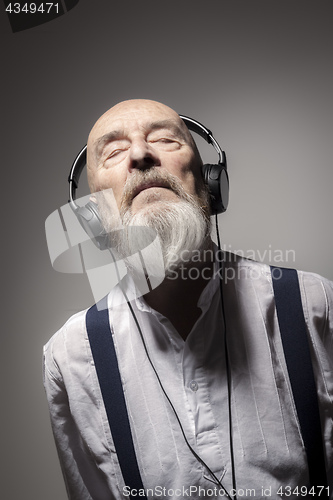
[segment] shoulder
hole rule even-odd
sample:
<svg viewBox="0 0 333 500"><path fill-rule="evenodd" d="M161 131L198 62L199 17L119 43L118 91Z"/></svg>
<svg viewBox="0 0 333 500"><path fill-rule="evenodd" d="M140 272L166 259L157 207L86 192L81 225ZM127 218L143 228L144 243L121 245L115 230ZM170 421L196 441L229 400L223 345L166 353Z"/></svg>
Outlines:
<svg viewBox="0 0 333 500"><path fill-rule="evenodd" d="M85 344L86 332L85 320L87 311L87 309L77 313L68 319L64 325L55 333L45 345L43 349L44 361L45 368L54 378L58 374L63 371L63 366L70 357L72 359L79 356L83 345Z"/></svg>
<svg viewBox="0 0 333 500"><path fill-rule="evenodd" d="M227 282L231 280L242 281L246 280L257 281L271 282L271 275L270 266L262 262L256 261L238 254L229 252L223 252L220 259L223 263L223 268L224 278Z"/></svg>
<svg viewBox="0 0 333 500"><path fill-rule="evenodd" d="M328 298L331 298L333 294L333 282L320 275L315 273L298 270L298 275L300 283L304 290L308 295L315 294L319 294L324 296Z"/></svg>
<svg viewBox="0 0 333 500"><path fill-rule="evenodd" d="M319 316L328 318L328 316L333 315L333 282L318 274L312 272L297 270L298 277L304 310L310 315L315 314ZM244 280L250 280L254 285L256 282L258 287L263 287L266 292L270 291L273 296L271 269L269 264L252 260L236 254L226 252L224 258L224 278L228 283L232 280L244 283ZM275 266L273 266L283 270L283 267Z"/></svg>
<svg viewBox="0 0 333 500"><path fill-rule="evenodd" d="M320 320L324 321L323 325L329 329L333 330L333 283L329 280L315 273L302 271L298 271L298 274L303 305L308 321L314 324Z"/></svg>
<svg viewBox="0 0 333 500"><path fill-rule="evenodd" d="M322 276L316 273L300 270L296 270L297 272L304 315L309 328L312 332L316 331L321 337L321 341L325 342L331 337L333 330L333 282ZM267 293L270 288L270 294L274 297L270 265L234 255L234 269L238 272L240 279L244 278L256 281L259 287ZM279 268L283 271L283 267Z"/></svg>
<svg viewBox="0 0 333 500"><path fill-rule="evenodd" d="M44 346L44 351L55 348L58 345L62 343L67 341L71 338L82 334L82 333L85 328L85 319L88 308L84 310L79 312L70 317L66 322L50 339Z"/></svg>
<svg viewBox="0 0 333 500"><path fill-rule="evenodd" d="M223 259L226 269L234 269L234 273L239 273L234 277L255 278L260 276L271 281L271 266L268 264L250 259L240 255L229 252L224 252L224 256ZM328 296L332 297L333 293L333 282L318 274L301 270L297 270L300 285L303 289L304 293L317 295L324 297ZM275 263L274 267L280 268ZM282 265L280 269L284 269Z"/></svg>
<svg viewBox="0 0 333 500"><path fill-rule="evenodd" d="M66 322L50 339L45 345L43 349L44 365L46 370L53 376L65 376L66 372L72 372L76 367L83 366L91 362L91 355L90 343L88 337L86 325L86 317L90 307L71 316ZM105 305L109 309L111 304L113 304L114 298L119 292L115 288L105 298L99 301L96 305L101 304L104 309Z"/></svg>

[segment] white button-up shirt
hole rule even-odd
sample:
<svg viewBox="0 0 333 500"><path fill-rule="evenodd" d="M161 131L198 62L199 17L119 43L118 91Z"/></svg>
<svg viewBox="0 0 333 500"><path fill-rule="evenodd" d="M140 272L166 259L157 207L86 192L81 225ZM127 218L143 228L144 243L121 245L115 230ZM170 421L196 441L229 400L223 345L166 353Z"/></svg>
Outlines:
<svg viewBox="0 0 333 500"><path fill-rule="evenodd" d="M131 301L150 356L164 388L176 411L189 444L214 473L233 498L274 498L299 498L309 482L305 453L285 362L275 308L269 266L231 255L226 267L223 288L225 318L223 322L218 274L209 281L198 302L201 313L185 342L168 319L149 307L142 297ZM45 386L49 402L52 425L69 496L73 500L104 500L128 498L130 493L140 497L140 492L130 492L122 477L102 398L86 331L84 311L72 317L45 347ZM160 386L148 359L139 333L120 289L116 288L109 294L109 318L118 360L136 454L147 498L227 498L208 471L193 455L185 442L180 425ZM333 484L333 403L333 284L316 274L299 272L300 285L304 312L311 339L314 370L320 406L331 499ZM231 418L229 412L224 334L227 338L231 376ZM231 449L235 466L236 493L232 490ZM232 448L230 436L230 424L232 428Z"/></svg>

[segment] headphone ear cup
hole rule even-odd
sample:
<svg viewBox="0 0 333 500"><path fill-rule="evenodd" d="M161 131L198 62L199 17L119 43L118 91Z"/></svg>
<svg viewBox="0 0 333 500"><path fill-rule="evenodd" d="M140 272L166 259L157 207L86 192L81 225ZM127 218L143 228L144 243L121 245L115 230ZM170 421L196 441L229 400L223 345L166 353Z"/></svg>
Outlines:
<svg viewBox="0 0 333 500"><path fill-rule="evenodd" d="M227 170L225 161L224 163L212 164L204 164L202 168L202 172L204 180L208 187L211 200L211 209L212 215L219 214L225 212L227 208L229 200L229 182Z"/></svg>
<svg viewBox="0 0 333 500"><path fill-rule="evenodd" d="M78 220L85 231L97 247L101 250L105 250L109 246L108 235L105 230L99 216L97 204L93 201L89 201L86 205L82 207L78 207L75 211Z"/></svg>

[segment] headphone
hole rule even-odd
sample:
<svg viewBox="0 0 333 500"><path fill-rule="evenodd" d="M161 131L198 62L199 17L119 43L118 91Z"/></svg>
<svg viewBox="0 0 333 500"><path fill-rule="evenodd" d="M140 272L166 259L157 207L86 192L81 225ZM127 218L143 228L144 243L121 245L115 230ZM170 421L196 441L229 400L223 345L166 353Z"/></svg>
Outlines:
<svg viewBox="0 0 333 500"><path fill-rule="evenodd" d="M203 164L202 171L203 178L208 187L211 200L211 211L212 215L216 215L225 212L228 206L229 194L229 181L228 177L226 156L213 136L212 132L196 120L179 114L189 130L196 133L204 139L207 143L212 145L218 154L218 164ZM99 217L97 204L90 200L85 206L79 206L76 202L76 191L79 184L79 180L86 163L86 158L87 146L85 145L78 154L74 161L70 171L68 179L69 185L69 204L79 221L85 231L100 250L105 250L108 246L108 236Z"/></svg>

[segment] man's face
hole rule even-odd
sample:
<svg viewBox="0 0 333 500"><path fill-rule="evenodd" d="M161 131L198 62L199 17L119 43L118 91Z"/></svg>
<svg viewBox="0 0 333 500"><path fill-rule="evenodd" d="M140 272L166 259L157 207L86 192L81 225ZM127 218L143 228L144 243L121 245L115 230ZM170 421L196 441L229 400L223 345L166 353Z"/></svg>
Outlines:
<svg viewBox="0 0 333 500"><path fill-rule="evenodd" d="M160 201L179 201L179 194L171 188L168 182L163 180L169 173L177 180L187 194L197 197L202 189L203 182L201 174L201 161L189 132L185 124L173 110L164 105L153 101L139 100L121 102L104 114L97 122L89 135L87 155L88 163L88 177L91 190L96 192L111 187L119 210L124 202L124 191L127 198L126 202L132 214L136 214L141 208L152 207L153 203ZM141 174L153 170L157 175L146 182Z"/></svg>

